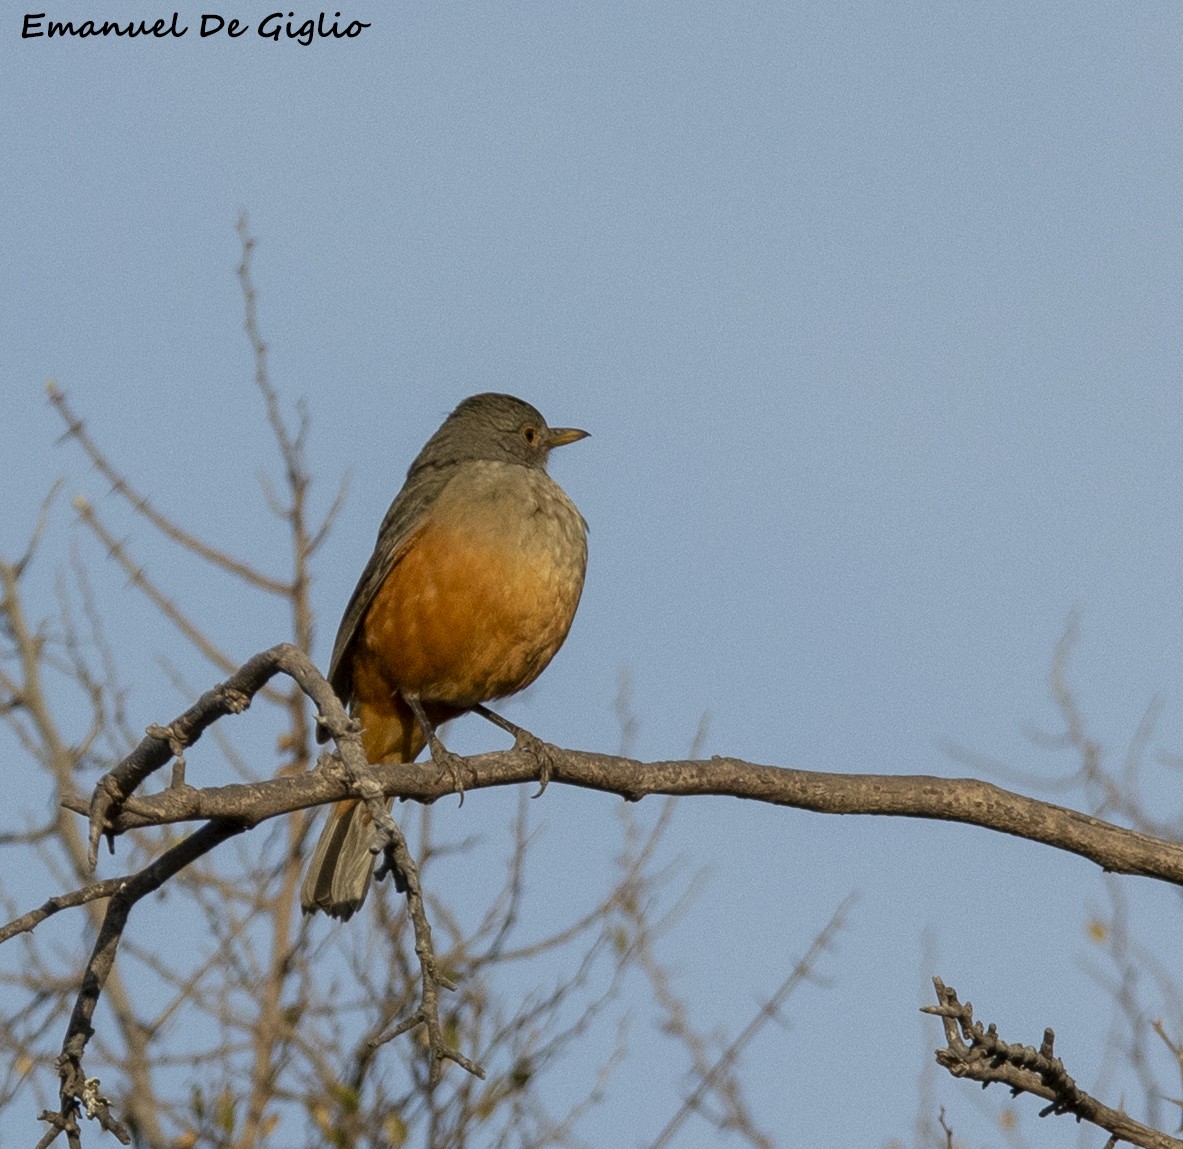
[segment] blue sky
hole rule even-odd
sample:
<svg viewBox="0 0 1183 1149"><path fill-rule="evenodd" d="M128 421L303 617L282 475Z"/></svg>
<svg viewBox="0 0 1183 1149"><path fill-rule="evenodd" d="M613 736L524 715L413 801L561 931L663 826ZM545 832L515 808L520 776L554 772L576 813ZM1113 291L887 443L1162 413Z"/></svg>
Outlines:
<svg viewBox="0 0 1183 1149"><path fill-rule="evenodd" d="M807 769L963 775L950 743L1050 778L1072 765L1027 736L1057 726L1045 679L1069 612L1082 619L1072 672L1089 726L1118 763L1150 699L1163 700L1154 749L1183 747L1180 460L1183 275L1183 14L1177 4L646 4L369 4L340 10L373 26L351 41L197 38L201 6L179 8L191 31L179 41L22 40L15 8L0 23L4 292L1 548L17 552L54 477L102 501L103 486L58 437L42 386L54 377L99 438L163 507L226 547L257 557L282 544L251 477L270 464L241 321L235 219L245 209L259 244L255 272L273 379L287 400L307 400L320 507L349 469L352 495L316 572L317 656L326 661L336 623L410 458L452 405L475 390L510 390L593 438L557 455L552 469L591 523L591 565L581 613L561 656L509 716L563 746L614 749L617 679L631 675L640 757L679 757L709 712L707 751ZM1103 904L1103 876L1085 862L960 826L831 818L720 801L681 804L670 852L709 869L698 899L669 941L685 989L720 1030L734 1031L852 888L862 893L824 988L806 991L748 1060L759 1117L787 1144L881 1144L911 1135L919 1074L938 1031L916 1013L928 974L940 973L1020 1041L1055 1026L1062 1054L1087 1087L1105 1041L1108 1000L1086 973L1088 907ZM205 585L209 573L183 563L155 573L207 604L205 622L242 658L284 636L283 619ZM550 791L541 817L552 839L590 851L616 827L612 799ZM117 576L102 574L118 607L125 653L145 660L172 641ZM1150 945L1167 956L1183 941L1176 895L1129 881ZM597 1144L643 1143L669 1115L623 1087ZM973 1091L937 1081L937 1098L968 1145L1004 1143ZM129 702L136 727L173 715L181 699L168 683L146 673ZM52 565L70 536L64 505L45 559L42 609L53 611ZM127 19L127 5L53 4L51 17ZM1075 1144L1075 1128L1034 1122L1034 1103L1018 1105L1041 1145ZM469 720L451 734L457 749L488 747L492 732ZM23 766L10 748L0 769L18 795ZM219 12L255 23L270 9L245 3ZM1162 810L1175 810L1170 774L1160 780ZM28 1131L26 1114L9 1113L0 1129Z"/></svg>

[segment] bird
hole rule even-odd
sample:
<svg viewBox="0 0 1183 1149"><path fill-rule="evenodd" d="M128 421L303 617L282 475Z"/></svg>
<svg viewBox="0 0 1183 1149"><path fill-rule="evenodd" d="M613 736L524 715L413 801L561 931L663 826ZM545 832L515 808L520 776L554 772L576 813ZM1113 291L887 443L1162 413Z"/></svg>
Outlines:
<svg viewBox="0 0 1183 1149"><path fill-rule="evenodd" d="M413 761L428 743L437 762L450 757L434 733L441 724L474 709L510 730L517 730L483 705L519 692L531 684L552 660L567 636L581 598L587 565L587 523L567 494L546 470L551 450L589 436L578 428L550 428L535 406L508 394L480 393L462 400L421 449L381 524L375 548L348 603L332 651L328 681L360 726L363 746L370 764ZM374 864L371 818L363 802L348 798L333 806L312 854L301 889L301 908L347 921L365 900Z"/></svg>

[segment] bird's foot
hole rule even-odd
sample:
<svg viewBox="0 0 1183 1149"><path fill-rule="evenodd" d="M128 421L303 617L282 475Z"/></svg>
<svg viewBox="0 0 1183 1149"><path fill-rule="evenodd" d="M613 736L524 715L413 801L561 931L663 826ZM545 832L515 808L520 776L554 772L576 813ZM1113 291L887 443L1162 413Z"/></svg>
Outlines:
<svg viewBox="0 0 1183 1149"><path fill-rule="evenodd" d="M459 795L460 805L463 805L465 793L463 770L463 758L447 749L436 735L432 734L429 741L433 764L438 768L441 776L445 773L449 775L454 789Z"/></svg>
<svg viewBox="0 0 1183 1149"><path fill-rule="evenodd" d="M418 697L414 695L404 694L404 699L413 713L425 736L431 752L433 762L441 774L445 772L450 775L454 790L459 794L461 806L464 800L464 781L462 771L463 759L446 748L436 733L435 726L429 719Z"/></svg>
<svg viewBox="0 0 1183 1149"><path fill-rule="evenodd" d="M552 776L554 757L551 747L533 734L481 704L473 708L475 712L514 737L514 750L529 754L539 764L539 789L532 797L540 797L545 790Z"/></svg>
<svg viewBox="0 0 1183 1149"><path fill-rule="evenodd" d="M539 765L539 789L530 797L539 798L546 789L552 777L554 762L552 748L532 733L519 728L515 736L514 750L529 754Z"/></svg>

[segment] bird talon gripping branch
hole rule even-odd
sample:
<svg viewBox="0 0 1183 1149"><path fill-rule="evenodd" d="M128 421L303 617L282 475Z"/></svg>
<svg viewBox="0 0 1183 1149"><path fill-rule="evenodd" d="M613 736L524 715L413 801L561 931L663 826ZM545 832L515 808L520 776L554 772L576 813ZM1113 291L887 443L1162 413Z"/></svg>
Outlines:
<svg viewBox="0 0 1183 1149"><path fill-rule="evenodd" d="M587 560L586 523L564 491L545 471L550 450L586 437L581 429L549 427L535 407L508 395L480 394L462 401L421 450L381 526L376 547L351 598L336 639L328 678L361 726L364 749L370 763L410 762L429 744L436 766L449 772L463 801L462 761L445 749L434 732L444 722L475 709L488 716L483 703L517 693L536 679L563 643L580 600ZM335 805L317 843L301 892L302 908L347 919L364 901L373 866L368 815L354 798ZM545 747L539 756L542 788L551 774ZM525 733L514 726L515 741Z"/></svg>
<svg viewBox="0 0 1183 1149"><path fill-rule="evenodd" d="M433 736L430 743L431 753L433 762L441 773L449 776L453 789L459 796L459 804L463 806L465 791L463 768L463 759L458 755L448 750L438 738Z"/></svg>
<svg viewBox="0 0 1183 1149"><path fill-rule="evenodd" d="M520 728L515 738L514 749L528 754L537 762L539 769L539 787L531 797L536 799L543 795L552 777L554 762L551 748L534 734Z"/></svg>

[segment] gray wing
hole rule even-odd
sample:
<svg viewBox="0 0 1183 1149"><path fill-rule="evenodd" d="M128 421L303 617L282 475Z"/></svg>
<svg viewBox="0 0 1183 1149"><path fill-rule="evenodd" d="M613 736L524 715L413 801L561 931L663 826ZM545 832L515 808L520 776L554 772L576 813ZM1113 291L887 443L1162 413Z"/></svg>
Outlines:
<svg viewBox="0 0 1183 1149"><path fill-rule="evenodd" d="M427 470L409 479L390 506L382 522L374 550L353 592L338 630L331 658L328 680L337 695L348 706L352 697L352 649L358 630L373 599L401 557L428 509L452 477L453 468Z"/></svg>

